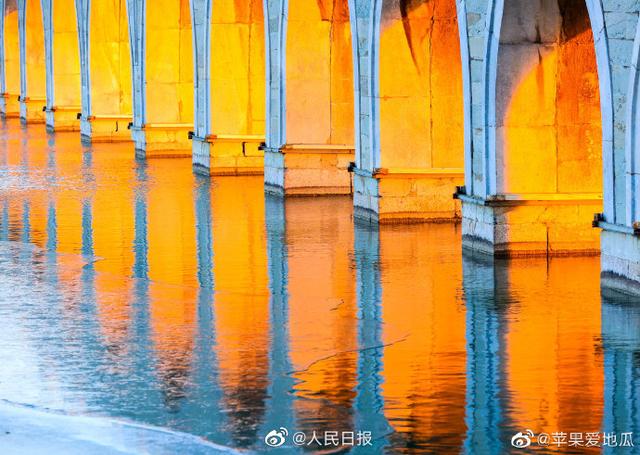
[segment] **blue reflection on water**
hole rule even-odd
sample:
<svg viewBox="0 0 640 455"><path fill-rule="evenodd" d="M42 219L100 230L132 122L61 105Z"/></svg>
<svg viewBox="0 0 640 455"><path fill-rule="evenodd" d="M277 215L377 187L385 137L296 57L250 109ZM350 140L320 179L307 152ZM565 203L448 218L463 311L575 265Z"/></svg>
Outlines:
<svg viewBox="0 0 640 455"><path fill-rule="evenodd" d="M512 415L521 404L513 401L507 373L509 327L519 322L516 307L525 291L513 288L508 273L520 265L464 254L454 256L463 269L458 293L447 304L464 301L466 340L466 392L462 400L440 395L436 404L415 395L393 396L386 382L385 355L397 340L388 338L385 309L405 303L385 294L385 284L393 280L392 269L384 269L381 249L386 230L353 223L352 265L357 305L350 324L355 327L357 346L336 346L334 358L354 356L354 369L346 362L328 362L320 368L321 386L313 397L300 395L297 387L303 379L294 359L296 341L291 324L292 304L290 292L290 260L311 239L331 235L329 222L322 218L319 231L304 226L287 212L288 202L273 196L265 196L263 227L267 257L268 297L267 346L242 346L247 352L256 351L262 368L246 363L247 371L237 371L225 380L220 357L233 355L221 338L217 316L225 297L238 291L217 284L216 242L246 241L215 237L216 228L233 221L213 216L212 207L229 201L217 201L219 180L196 176L192 187L175 189L189 194L193 201L196 268L174 269L176 274L190 275L198 288L155 281L150 278L151 231L150 194L173 180L154 174L158 163L106 157L109 151L72 147L48 137L41 151L45 155L44 198L32 198L30 188L39 186L34 162L39 152L38 146L19 139L20 179L0 199L0 270L2 289L0 297L0 358L6 366L0 386L0 398L59 408L74 412L118 416L199 434L221 444L264 450L263 437L273 428L304 429L369 430L374 434L373 447L354 449L352 453L425 452L505 453L511 450L509 437L519 430ZM601 342L594 347L603 353L602 431L640 433L640 340L640 311L636 303L620 297L604 295L602 301ZM101 258L96 257L96 223L110 222L96 217L96 191L108 191L97 180L112 175L131 174L131 180L116 181L116 185L132 184L131 201L124 195L124 205L131 209L134 230L130 244L131 265L128 275L113 277L100 269ZM71 153L80 154L80 185L70 184L80 202L77 254L58 250L69 226L61 213L65 203L55 194L60 185L77 176L66 174L62 167ZM442 439L430 439L419 426L431 417L417 416L419 406L437 410L439 405L464 408L463 434L432 424ZM177 286L182 286L186 312L193 310L194 321L161 333L153 314L160 307L179 307L183 302L164 302ZM333 368L355 383L350 397L341 401L331 396ZM579 298L587 305L600 305L599 295L575 293L568 296L551 287L543 290L556 300ZM0 155L2 177L16 173L9 158L14 144L6 140ZM314 214L325 201L308 200L306 212ZM176 173L191 171L187 163L176 162ZM309 416L308 408L327 410L327 415ZM247 288L247 298L260 294L261 289ZM282 449L285 453L297 450L289 440ZM415 280L430 280L415 268ZM447 373L446 363L429 366ZM454 230L443 237L458 243ZM28 245L44 238L41 249ZM421 318L427 315L407 314L407 318ZM442 227L422 227L425 233ZM402 258L409 266L415 257ZM251 331L231 334L241 338ZM194 307L188 305L193 290ZM327 327L327 337L337 336ZM250 196L263 198L261 191Z"/></svg>

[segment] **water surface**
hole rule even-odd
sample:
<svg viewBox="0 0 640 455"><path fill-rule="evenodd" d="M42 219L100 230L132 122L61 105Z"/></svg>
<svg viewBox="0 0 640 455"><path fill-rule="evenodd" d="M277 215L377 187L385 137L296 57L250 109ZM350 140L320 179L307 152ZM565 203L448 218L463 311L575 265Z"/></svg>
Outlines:
<svg viewBox="0 0 640 455"><path fill-rule="evenodd" d="M117 417L188 432L222 445L264 451L264 435L283 426L293 432L372 431L373 447L354 449L352 453L504 453L511 450L511 437L517 432L634 432L640 445L640 306L629 299L600 295L598 258L574 258L497 261L462 253L459 228L453 225L384 226L380 230L353 222L350 198L334 197L278 199L264 196L261 177L194 177L189 159L134 160L130 145L99 144L83 148L75 134L46 135L40 126L26 128L8 120L0 137L0 399L81 414ZM583 453L586 449L563 447L562 452Z"/></svg>

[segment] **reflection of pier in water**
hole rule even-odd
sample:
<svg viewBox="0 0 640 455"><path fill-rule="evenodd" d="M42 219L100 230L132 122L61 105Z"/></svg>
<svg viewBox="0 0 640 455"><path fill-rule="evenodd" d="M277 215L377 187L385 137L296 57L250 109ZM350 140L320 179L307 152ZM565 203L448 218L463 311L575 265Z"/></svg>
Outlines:
<svg viewBox="0 0 640 455"><path fill-rule="evenodd" d="M94 145L79 152L66 135L47 136L7 123L7 138L0 142L0 162L9 182L0 199L0 241L31 242L42 249L15 246L7 257L44 302L25 305L21 310L44 326L30 334L29 345L39 360L24 389L38 388L51 396L37 398L38 405L69 406L75 411L112 414L192 432L223 444L260 449L265 433L280 426L309 433L336 429L373 431L375 450L421 451L454 449L498 453L506 449L516 431L640 431L637 424L638 341L633 337L640 323L636 309L605 296L600 310L597 262L591 259L491 261L460 253L459 235L452 226L370 226L352 222L349 198L284 199L263 196L260 177L194 178L188 160L166 159L130 164L119 145Z"/></svg>

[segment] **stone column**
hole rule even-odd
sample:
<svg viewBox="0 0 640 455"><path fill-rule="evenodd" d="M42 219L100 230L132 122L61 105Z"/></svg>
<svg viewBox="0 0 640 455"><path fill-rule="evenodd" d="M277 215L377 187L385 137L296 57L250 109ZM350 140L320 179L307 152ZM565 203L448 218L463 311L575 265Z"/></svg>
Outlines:
<svg viewBox="0 0 640 455"><path fill-rule="evenodd" d="M354 114L356 120L355 137L356 154L353 182L354 188L354 215L359 218L377 221L379 210L379 190L378 181L373 178L374 171L379 167L380 152L379 143L380 134L379 121L379 61L377 53L379 46L379 35L382 0L350 0L350 7L352 34L352 41L354 49L354 81L355 85Z"/></svg>
<svg viewBox="0 0 640 455"><path fill-rule="evenodd" d="M637 2L619 2L611 0L591 0L589 9L598 13L599 21L592 20L597 46L603 50L599 54L598 66L602 95L604 184L604 213L597 215L593 225L601 228L601 259L603 278L602 283L605 288L612 288L636 294L640 292L640 245L638 225L638 131L637 127L638 115L637 107L640 94L638 87L638 62L640 58L640 25L638 21L640 6Z"/></svg>
<svg viewBox="0 0 640 455"><path fill-rule="evenodd" d="M135 145L136 157L145 157L145 135L143 129L146 120L145 97L146 93L145 86L146 30L146 0L127 0L127 14L130 44L130 50L132 71L133 122L129 126Z"/></svg>
<svg viewBox="0 0 640 455"><path fill-rule="evenodd" d="M53 111L55 104L55 91L53 51L53 0L41 0L42 15L44 30L45 56L46 78L46 95L45 116L45 122L48 129L53 130L54 126Z"/></svg>
<svg viewBox="0 0 640 455"><path fill-rule="evenodd" d="M286 37L288 4L286 0L264 0L266 55L266 128L264 168L265 187L275 193L280 194L280 188L284 188L284 156L280 151L286 140Z"/></svg>
<svg viewBox="0 0 640 455"><path fill-rule="evenodd" d="M7 113L7 101L6 96L7 92L6 79L6 72L5 68L6 64L5 43L5 23L6 11L5 0L0 0L0 10L2 14L0 18L0 44L0 60L1 64L0 69L0 113L2 113L5 117Z"/></svg>
<svg viewBox="0 0 640 455"><path fill-rule="evenodd" d="M78 39L80 59L81 83L81 111L79 114L81 123L80 126L81 136L86 139L91 138L92 134L92 128L89 119L92 114L91 107L91 91L90 68L89 41L90 13L90 0L75 0L77 20Z"/></svg>
<svg viewBox="0 0 640 455"><path fill-rule="evenodd" d="M211 131L211 78L210 73L211 41L212 0L191 0L191 10L194 51L194 129L192 137L193 168L196 172L208 175L210 171L210 147L206 139Z"/></svg>

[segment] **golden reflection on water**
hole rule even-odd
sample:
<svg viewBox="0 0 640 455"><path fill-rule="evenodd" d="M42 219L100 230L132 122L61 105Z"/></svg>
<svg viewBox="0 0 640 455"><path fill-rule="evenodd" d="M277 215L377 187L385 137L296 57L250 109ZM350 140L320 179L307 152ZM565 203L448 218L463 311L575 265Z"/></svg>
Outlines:
<svg viewBox="0 0 640 455"><path fill-rule="evenodd" d="M193 176L189 159L159 159L136 163L128 145L103 144L83 149L74 134L49 136L8 121L1 147L0 213L2 240L27 241L59 253L50 263L63 297L63 324L56 334L65 348L54 350L34 332L35 358L51 371L46 377L25 379L48 394L43 404L72 392L82 403L66 398L73 411L120 415L197 433L222 444L263 449L261 439L271 428L286 425L298 431L372 430L376 438L374 451L415 452L507 452L513 433L529 428L535 431L597 431L617 413L628 411L629 401L611 401L614 362L605 372L597 258L491 261L461 253L460 230L454 225L385 226L378 231L352 222L350 198L264 198L261 177L202 178ZM68 348L79 365L103 365L86 368L84 380L66 370ZM19 311L3 318L22 325ZM608 323L609 338L617 339L616 324ZM58 311L54 303L46 302L46 314ZM8 398L0 383L0 398Z"/></svg>

